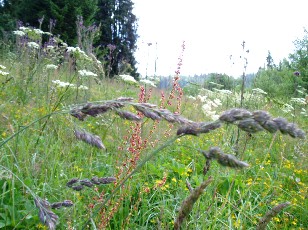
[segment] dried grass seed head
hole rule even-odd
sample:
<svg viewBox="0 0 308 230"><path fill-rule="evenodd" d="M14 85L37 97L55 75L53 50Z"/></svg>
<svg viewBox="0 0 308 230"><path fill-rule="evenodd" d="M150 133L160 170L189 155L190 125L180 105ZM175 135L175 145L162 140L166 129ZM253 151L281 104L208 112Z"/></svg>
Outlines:
<svg viewBox="0 0 308 230"><path fill-rule="evenodd" d="M262 126L262 127L268 131L268 132L273 133L277 132L278 130L279 129L277 124L273 120L269 120L264 123L260 125Z"/></svg>
<svg viewBox="0 0 308 230"><path fill-rule="evenodd" d="M94 135L90 133L83 130L77 130L77 129L73 131L75 135L78 140L81 140L87 143L100 149L106 149L100 137L96 135Z"/></svg>
<svg viewBox="0 0 308 230"><path fill-rule="evenodd" d="M121 118L134 121L140 121L141 119L140 117L133 113L127 111L117 110L116 111L116 112Z"/></svg>
<svg viewBox="0 0 308 230"><path fill-rule="evenodd" d="M234 123L236 121L241 120L243 119L252 117L252 113L247 110L238 108L233 108L235 109L231 109L224 112L222 114L219 118L221 121L229 123Z"/></svg>
<svg viewBox="0 0 308 230"><path fill-rule="evenodd" d="M279 117L278 118L274 118L273 120L277 125L279 129L282 134L287 134L288 132L287 128L288 122L286 119Z"/></svg>
<svg viewBox="0 0 308 230"><path fill-rule="evenodd" d="M260 124L253 119L252 118L248 118L240 121L239 120L238 127L241 129L249 133L254 133L264 130Z"/></svg>
<svg viewBox="0 0 308 230"><path fill-rule="evenodd" d="M265 111L259 110L255 111L253 113L253 119L259 123L261 125L265 123L267 121L271 119L271 117L269 113Z"/></svg>

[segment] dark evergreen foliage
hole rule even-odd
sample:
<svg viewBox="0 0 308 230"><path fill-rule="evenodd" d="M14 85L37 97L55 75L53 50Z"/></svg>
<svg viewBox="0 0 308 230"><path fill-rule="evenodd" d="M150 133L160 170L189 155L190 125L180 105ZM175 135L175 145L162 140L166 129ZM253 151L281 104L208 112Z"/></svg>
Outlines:
<svg viewBox="0 0 308 230"><path fill-rule="evenodd" d="M136 17L132 12L133 8L133 4L131 0L98 0L98 12L96 16L96 21L101 24L101 35L97 45L101 47L105 51L107 47L107 52L103 53L106 61L106 69L108 69L107 76L112 76L120 73L124 70L138 79L138 75L135 67L136 61L133 54L136 48L137 34L137 21Z"/></svg>
<svg viewBox="0 0 308 230"><path fill-rule="evenodd" d="M47 31L60 35L62 40L72 46L77 45L77 27L76 23L78 15L83 17L83 26L89 26L95 24L101 26L99 39L94 43L99 49L100 57L104 58L107 71L109 77L122 73L130 74L138 78L135 65L136 61L134 57L134 52L136 48L137 34L137 21L136 17L133 13L133 2L130 0L3 0L0 5L0 29L2 38L8 32L15 30L21 21L25 26L29 25ZM38 20L43 19L43 22Z"/></svg>

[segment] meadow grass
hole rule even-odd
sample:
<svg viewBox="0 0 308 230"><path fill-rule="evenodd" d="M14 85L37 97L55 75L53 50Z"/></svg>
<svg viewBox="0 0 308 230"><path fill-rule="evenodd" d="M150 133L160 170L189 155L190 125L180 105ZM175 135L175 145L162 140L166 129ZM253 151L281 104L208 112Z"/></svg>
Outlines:
<svg viewBox="0 0 308 230"><path fill-rule="evenodd" d="M280 133L257 132L251 135L241 130L237 150L234 149L238 130L237 126L225 124L214 130L197 135L181 135L189 133L195 134L199 128L184 129L184 133L177 135L177 130L184 124L170 123L165 119L157 120L137 107L138 103L150 103L174 112L179 111L183 117L195 122L211 122L211 117L202 112L203 102L186 97L177 83L178 71L175 77L173 88L164 92L155 88L146 88L114 78L108 79L91 77L83 78L78 75L78 69L87 68L94 71L93 63L77 58L76 70L72 69L72 57L68 57L57 69L46 69L46 65L51 63L52 59L28 48L12 51L2 49L0 64L6 67L7 75L0 75L1 98L0 113L0 154L0 228L7 229L171 229L178 227L184 229L256 229L263 217L270 216L269 211L281 203L291 202L286 207L273 215L267 225L270 229L308 229L307 176L307 155L308 145L306 139L296 139ZM77 119L79 114L85 114L98 105L103 105L120 97L131 98L125 105L125 110L143 118L141 122L124 119L115 113L116 107L95 117L88 116ZM246 95L245 107L251 111L258 110L266 110L276 117L281 116L281 106L274 101L261 95ZM215 146L219 147L224 153L237 154L236 158L247 163L249 167L235 169L222 166L200 150L206 151ZM239 105L240 92L227 95L206 91L208 100L220 97L221 105L214 109L217 115ZM179 226L175 225L184 200L188 201L192 192L189 188L196 189L210 177L213 178L194 200ZM298 115L294 118L289 114L283 114L290 122L294 120L307 133L308 118ZM68 83L62 87L52 82L57 80ZM76 116L72 116L72 111L77 108L83 108ZM87 90L76 88L70 84L87 86ZM83 130L88 133L76 135L76 130ZM105 147L97 148L99 140ZM144 109L153 112L148 104ZM113 178L107 183L105 178Z"/></svg>

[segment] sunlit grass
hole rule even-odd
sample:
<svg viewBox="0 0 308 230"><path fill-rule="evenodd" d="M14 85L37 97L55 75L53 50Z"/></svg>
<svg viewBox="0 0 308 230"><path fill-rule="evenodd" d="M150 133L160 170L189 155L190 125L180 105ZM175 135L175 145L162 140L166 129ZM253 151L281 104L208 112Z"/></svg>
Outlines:
<svg viewBox="0 0 308 230"><path fill-rule="evenodd" d="M0 144L12 136L14 137L1 146L0 165L10 170L0 169L0 227L32 229L47 229L41 223L29 189L36 195L52 203L65 200L71 200L75 206L53 211L59 216L59 229L79 229L99 227L104 220L100 213L95 213L95 209L113 192L115 185L96 185L76 192L65 185L72 178L84 178L116 176L121 180L137 166L133 164L138 163L154 149L175 135L178 125L171 126L165 121L156 122L145 118L141 124L140 137L150 143L141 149L139 158L133 162L132 153L128 150L131 145L131 137L136 126L134 122L121 119L112 112L80 121L71 116L69 112L72 106L90 101L104 101L122 97L133 97L137 103L140 90L138 86L116 79L98 79L88 78L78 82L78 73L71 70L68 62L56 70L46 70L44 61L34 59L23 54L18 57L1 56L0 64L7 66L8 76L0 76L1 89L0 94ZM241 131L240 136L238 158L251 166L246 169L231 169L220 166L216 161L212 162L210 169L204 177L203 172L205 158L198 150L205 150L217 145L226 153L233 154L237 128L230 125L225 125L221 128L199 136L186 136L176 139L173 144L163 149L131 176L109 202L106 213L111 216L106 225L108 229L172 229L182 202L191 193L187 187L187 179L193 188L197 187L210 175L213 180L198 201L184 224L182 229L254 229L266 212L276 205L288 201L292 204L272 219L269 225L270 229L304 229L308 228L307 179L307 141L295 139L281 134L258 133L251 136ZM184 97L182 101L183 116L194 121L211 121L212 117L202 111L203 102ZM261 96L247 100L247 108L268 110L274 116L281 116L281 107ZM101 138L107 150L98 149L76 139L73 132L75 128L81 128ZM222 104L212 109L218 114L236 105L238 95L224 95L213 92L208 97L212 100L219 98ZM90 89L84 91L69 87L57 87L52 80L85 85ZM161 91L153 88L149 103L160 105ZM294 118L297 124L307 132L307 118L299 115ZM291 114L283 114L290 122L293 118ZM168 108L175 112L176 103ZM128 111L137 112L132 106ZM18 176L19 180L14 177L13 173ZM25 129L32 122L38 120L31 125Z"/></svg>

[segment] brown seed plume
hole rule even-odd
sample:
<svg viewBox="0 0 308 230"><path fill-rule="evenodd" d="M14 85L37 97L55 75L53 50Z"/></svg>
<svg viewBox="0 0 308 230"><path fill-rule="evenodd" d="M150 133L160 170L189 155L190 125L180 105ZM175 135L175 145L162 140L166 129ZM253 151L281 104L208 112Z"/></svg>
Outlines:
<svg viewBox="0 0 308 230"><path fill-rule="evenodd" d="M75 135L78 140L81 140L87 143L100 149L106 149L100 137L96 135L94 135L90 133L83 130L77 130L77 128L74 132Z"/></svg>

